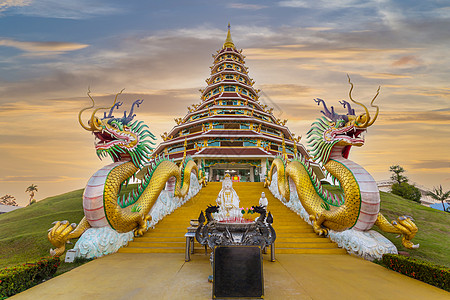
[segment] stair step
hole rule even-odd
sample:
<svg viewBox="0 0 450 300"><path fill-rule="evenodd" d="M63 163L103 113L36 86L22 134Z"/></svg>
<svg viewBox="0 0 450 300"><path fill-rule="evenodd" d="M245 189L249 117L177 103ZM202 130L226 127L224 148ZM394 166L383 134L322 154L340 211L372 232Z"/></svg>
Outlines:
<svg viewBox="0 0 450 300"><path fill-rule="evenodd" d="M300 248L302 249L321 248L338 248L337 244L333 243L326 243L306 242L277 242L276 240L275 244L276 250L278 247L283 248L291 248L296 249Z"/></svg>
<svg viewBox="0 0 450 300"><path fill-rule="evenodd" d="M184 236L180 237L181 236L173 237L162 237L146 236L142 236L144 237L139 237L134 239L134 241L139 242L185 242L186 240L186 238Z"/></svg>
<svg viewBox="0 0 450 300"><path fill-rule="evenodd" d="M328 249L322 248L301 249L293 248L279 248L275 247L275 253L282 254L345 254L347 253L345 249L339 248Z"/></svg>

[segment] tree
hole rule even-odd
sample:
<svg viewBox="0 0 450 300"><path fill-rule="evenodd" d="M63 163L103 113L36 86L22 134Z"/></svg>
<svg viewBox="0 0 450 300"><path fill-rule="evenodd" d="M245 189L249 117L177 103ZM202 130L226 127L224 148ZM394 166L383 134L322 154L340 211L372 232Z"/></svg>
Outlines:
<svg viewBox="0 0 450 300"><path fill-rule="evenodd" d="M434 186L433 191L427 192L427 195L436 200L441 201L443 208L444 211L446 211L446 209L444 203L449 197L450 199L450 190L446 192L443 192L442 184L441 186L440 184L439 188L435 187Z"/></svg>
<svg viewBox="0 0 450 300"><path fill-rule="evenodd" d="M394 183L391 187L391 192L396 195L400 196L406 199L421 203L421 197L422 197L421 193L419 189L413 185L411 185L406 182L401 182L403 183Z"/></svg>
<svg viewBox="0 0 450 300"><path fill-rule="evenodd" d="M396 165L392 165L394 166L390 166L390 172L392 172L391 179L392 180L399 184L403 183L404 182L408 182L408 178L406 176L402 175L405 171L402 166Z"/></svg>
<svg viewBox="0 0 450 300"><path fill-rule="evenodd" d="M37 185L32 184L28 187L27 188L25 192L30 193L30 196L29 205L33 204L32 203L32 201L35 195L35 191L36 192L38 191L37 186Z"/></svg>
<svg viewBox="0 0 450 300"><path fill-rule="evenodd" d="M394 165L390 167L390 172L392 172L391 179L395 182L391 187L391 193L416 202L421 203L420 198L421 200L421 194L420 190L413 185L408 184L408 178L402 174L405 172L404 168L399 165Z"/></svg>
<svg viewBox="0 0 450 300"><path fill-rule="evenodd" d="M8 195L8 194L1 197L0 198L0 203L6 205L14 206L18 206L18 205L15 201L16 199L12 195Z"/></svg>

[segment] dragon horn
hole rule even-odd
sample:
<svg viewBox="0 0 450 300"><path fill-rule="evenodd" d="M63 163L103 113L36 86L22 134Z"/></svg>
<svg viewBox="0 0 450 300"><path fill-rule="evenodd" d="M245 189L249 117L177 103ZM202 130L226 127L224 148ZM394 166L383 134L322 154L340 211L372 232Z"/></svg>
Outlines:
<svg viewBox="0 0 450 300"><path fill-rule="evenodd" d="M92 100L92 105L81 110L78 115L78 119L80 124L85 130L92 131L92 126L89 126L89 127L83 124L81 117L82 113L86 110L93 108L95 105L95 103L93 99L90 95L91 92L89 86L88 88L88 94L87 92L88 97Z"/></svg>
<svg viewBox="0 0 450 300"><path fill-rule="evenodd" d="M122 93L124 89L123 89L118 93L116 95L114 101L112 105L113 106L107 107L102 107L95 109L91 116L90 122L92 129L91 131L96 130L100 131L102 130L95 121L99 122L98 121L98 120L95 116L96 112L101 109L110 109L115 106L118 96Z"/></svg>
<svg viewBox="0 0 450 300"><path fill-rule="evenodd" d="M381 87L379 86L377 90L376 94L373 99L372 98L371 105L372 107L376 107L376 112L375 116L374 116L372 121L367 125L367 127L371 126L375 121L376 120L379 113L379 106L375 105L373 105L373 103L378 95Z"/></svg>
<svg viewBox="0 0 450 300"><path fill-rule="evenodd" d="M361 106L364 108L366 115L366 119L364 123L362 124L358 124L358 119L364 115L362 114L356 119L356 123L355 125L360 128L366 128L368 124L370 116L369 112L366 106L359 102L355 101L352 97L351 93L353 89L353 84L350 79L350 77L347 73L348 81L351 86L349 93L349 97L352 102Z"/></svg>

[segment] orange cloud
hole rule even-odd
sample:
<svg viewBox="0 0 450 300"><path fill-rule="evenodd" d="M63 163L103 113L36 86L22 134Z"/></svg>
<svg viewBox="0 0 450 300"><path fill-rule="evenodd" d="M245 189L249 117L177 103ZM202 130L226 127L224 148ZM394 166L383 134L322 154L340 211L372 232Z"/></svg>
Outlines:
<svg viewBox="0 0 450 300"><path fill-rule="evenodd" d="M74 43L66 42L25 42L8 39L0 39L0 46L13 47L24 51L31 52L64 52L78 50L88 47L90 45Z"/></svg>
<svg viewBox="0 0 450 300"><path fill-rule="evenodd" d="M392 66L399 67L399 66L412 65L420 65L421 63L415 56L409 55L408 56L404 56L392 63Z"/></svg>

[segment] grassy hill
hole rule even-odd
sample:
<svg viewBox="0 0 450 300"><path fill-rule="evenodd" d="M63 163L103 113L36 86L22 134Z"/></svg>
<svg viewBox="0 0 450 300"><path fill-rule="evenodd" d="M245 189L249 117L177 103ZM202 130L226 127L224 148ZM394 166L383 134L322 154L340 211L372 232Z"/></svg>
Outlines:
<svg viewBox="0 0 450 300"><path fill-rule="evenodd" d="M47 231L55 220L66 220L77 223L83 218L82 201L82 190L77 190L62 195L51 197L24 208L0 215L0 268L10 265L32 261L49 254L49 250L52 246L47 239ZM411 256L449 267L450 267L450 256L446 255L450 252L450 214L423 206L416 203L388 193L381 192L381 211L389 220L396 219L396 217L404 214L413 216L420 230L413 241L420 244L420 248L416 250L407 250ZM400 251L405 251L399 239L393 234L383 234L395 244ZM68 245L68 250L74 245ZM131 186L123 192L130 190Z"/></svg>
<svg viewBox="0 0 450 300"><path fill-rule="evenodd" d="M82 196L83 190L81 189L69 193L47 198L30 206L0 215L0 267L4 267L13 264L33 261L41 257L49 255L49 250L52 246L47 239L47 230L53 226L51 223L56 220L66 220L77 223L82 219L84 215L82 207ZM68 248L73 248L71 244Z"/></svg>

